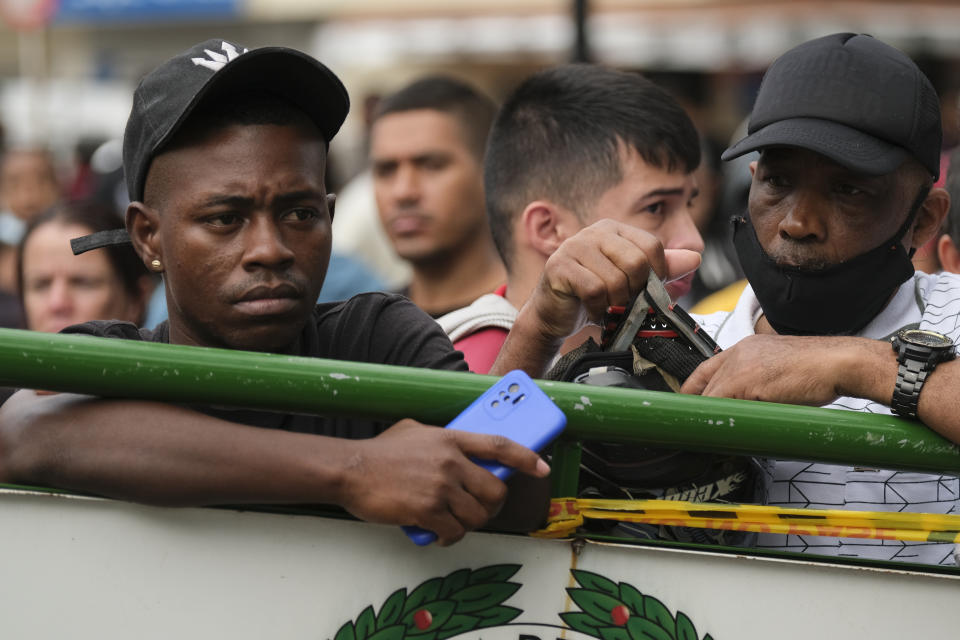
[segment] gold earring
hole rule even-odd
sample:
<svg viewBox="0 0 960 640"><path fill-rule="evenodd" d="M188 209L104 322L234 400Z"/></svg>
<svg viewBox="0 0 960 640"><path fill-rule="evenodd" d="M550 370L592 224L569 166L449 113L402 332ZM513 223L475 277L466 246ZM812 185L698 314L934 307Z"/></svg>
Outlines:
<svg viewBox="0 0 960 640"><path fill-rule="evenodd" d="M158 270L162 270L162 265L160 261L161 260L155 259L151 261L151 267L155 270L160 271Z"/></svg>

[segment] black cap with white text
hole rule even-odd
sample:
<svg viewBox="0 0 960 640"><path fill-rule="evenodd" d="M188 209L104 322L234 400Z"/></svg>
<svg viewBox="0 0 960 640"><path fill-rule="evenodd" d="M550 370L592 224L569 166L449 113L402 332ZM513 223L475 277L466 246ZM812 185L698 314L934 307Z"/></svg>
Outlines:
<svg viewBox="0 0 960 640"><path fill-rule="evenodd" d="M217 100L244 94L263 94L275 97L302 111L316 126L328 144L340 128L349 110L349 99L343 84L331 70L307 54L284 47L266 47L249 50L226 40L212 39L198 44L166 61L144 77L134 92L132 109L126 125L123 142L123 167L130 201L142 201L147 173L152 161L202 103L206 107ZM109 245L130 241L123 228L74 239L71 243L74 254Z"/></svg>

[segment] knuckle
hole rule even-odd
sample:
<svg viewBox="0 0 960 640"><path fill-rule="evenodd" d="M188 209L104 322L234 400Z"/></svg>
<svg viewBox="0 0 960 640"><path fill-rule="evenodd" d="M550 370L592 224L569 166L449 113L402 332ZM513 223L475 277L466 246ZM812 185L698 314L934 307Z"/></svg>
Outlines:
<svg viewBox="0 0 960 640"><path fill-rule="evenodd" d="M454 455L448 452L444 452L447 454L441 456L436 466L436 468L440 470L441 477L447 477L459 467L459 462Z"/></svg>
<svg viewBox="0 0 960 640"><path fill-rule="evenodd" d="M486 508L474 510L467 514L463 518L463 524L465 524L467 528L471 530L476 529L484 525L488 521L490 516L489 512Z"/></svg>
<svg viewBox="0 0 960 640"><path fill-rule="evenodd" d="M593 300L605 297L606 291L602 283L597 280L589 280L591 281L584 282L581 288L581 292L583 299L589 300Z"/></svg>
<svg viewBox="0 0 960 640"><path fill-rule="evenodd" d="M425 494L423 498L422 509L424 513L435 515L446 512L447 502L445 493L438 487Z"/></svg>
<svg viewBox="0 0 960 640"><path fill-rule="evenodd" d="M641 252L631 252L630 254L623 256L624 265L631 274L638 274L648 269L648 261L646 255Z"/></svg>
<svg viewBox="0 0 960 640"><path fill-rule="evenodd" d="M513 443L509 438L501 434L495 434L490 436L490 445L493 451L497 453L503 453L509 450Z"/></svg>
<svg viewBox="0 0 960 640"><path fill-rule="evenodd" d="M556 268L557 264L562 264L567 258L567 254L571 253L571 247L576 245L573 238L568 238L562 242L553 253L548 258L545 264L545 271L549 271Z"/></svg>
<svg viewBox="0 0 960 640"><path fill-rule="evenodd" d="M495 486L491 488L488 504L489 504L488 509L491 509L495 512L504 501L506 500L508 491L506 484L502 482L498 482Z"/></svg>

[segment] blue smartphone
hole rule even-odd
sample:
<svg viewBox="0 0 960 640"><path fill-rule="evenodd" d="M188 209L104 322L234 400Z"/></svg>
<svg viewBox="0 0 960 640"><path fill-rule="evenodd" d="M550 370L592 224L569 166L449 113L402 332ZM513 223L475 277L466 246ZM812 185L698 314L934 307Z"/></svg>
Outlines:
<svg viewBox="0 0 960 640"><path fill-rule="evenodd" d="M476 433L504 436L532 450L539 452L562 432L566 424L566 416L527 374L520 370L514 370L505 375L480 396L445 427ZM437 540L434 533L415 526L403 526L404 531L417 544L423 546ZM504 481L513 474L514 469L494 461L474 460L477 464Z"/></svg>

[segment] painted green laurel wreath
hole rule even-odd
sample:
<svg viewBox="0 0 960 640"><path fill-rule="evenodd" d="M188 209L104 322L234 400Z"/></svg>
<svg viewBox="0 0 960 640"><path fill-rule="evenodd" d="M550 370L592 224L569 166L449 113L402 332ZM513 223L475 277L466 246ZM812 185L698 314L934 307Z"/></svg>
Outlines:
<svg viewBox="0 0 960 640"><path fill-rule="evenodd" d="M570 570L573 576L581 588L568 588L567 592L582 612L571 612L559 614L565 624L573 629L602 640L700 640L693 624L687 615L678 610L675 618L663 603L651 596L642 594L633 586L623 582L618 584L598 574L581 570ZM711 635L705 634L702 640L712 640Z"/></svg>
<svg viewBox="0 0 960 640"><path fill-rule="evenodd" d="M421 583L408 594L406 588L399 589L391 594L376 613L371 605L363 610L355 621L345 623L336 634L333 640L443 640L472 630L506 624L522 613L522 609L501 605L522 586L508 581L521 567L517 564L504 564L484 567L476 570L460 569L444 577L434 578Z"/></svg>

